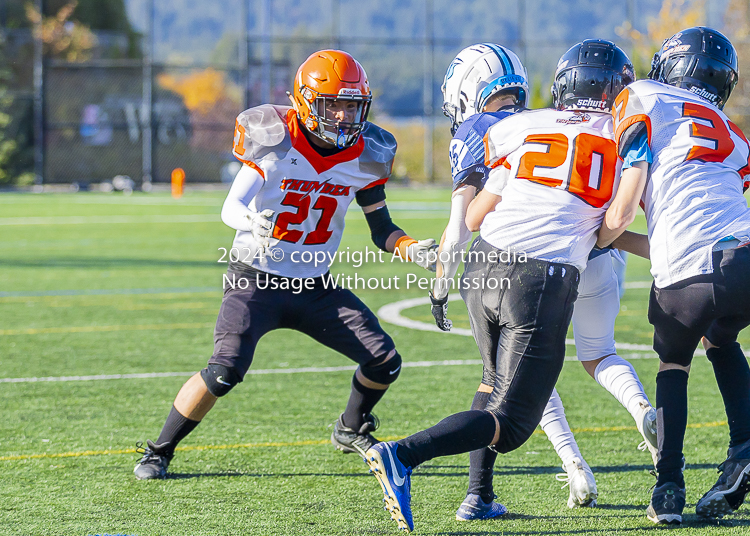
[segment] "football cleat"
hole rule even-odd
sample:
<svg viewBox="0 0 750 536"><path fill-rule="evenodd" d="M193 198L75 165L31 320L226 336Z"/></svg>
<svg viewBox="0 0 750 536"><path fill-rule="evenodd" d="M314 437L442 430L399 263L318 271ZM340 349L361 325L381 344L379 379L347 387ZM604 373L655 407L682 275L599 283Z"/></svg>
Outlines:
<svg viewBox="0 0 750 536"><path fill-rule="evenodd" d="M398 444L394 442L383 442L375 445L366 452L365 460L370 468L370 472L377 478L384 493L385 509L390 512L391 518L398 523L398 528L411 532L414 528L411 510L410 482L411 468L403 465L396 455Z"/></svg>
<svg viewBox="0 0 750 536"><path fill-rule="evenodd" d="M508 512L507 508L503 505L494 501L490 501L489 503L485 503L479 495L475 494L468 494L460 506L456 513L456 520L461 521L484 520L499 517L504 515Z"/></svg>
<svg viewBox="0 0 750 536"><path fill-rule="evenodd" d="M696 512L699 516L713 518L720 518L737 510L741 505L750 489L750 441L729 450L727 459L718 468L721 474L715 485L699 500L696 506Z"/></svg>
<svg viewBox="0 0 750 536"><path fill-rule="evenodd" d="M658 458L657 430L656 419L656 411L649 403L642 400L636 420L637 429L645 440L638 445L638 449L642 451L648 450L651 456L655 468Z"/></svg>
<svg viewBox="0 0 750 536"><path fill-rule="evenodd" d="M143 455L141 459L136 465L134 469L134 474L138 480L161 479L165 478L167 473L167 469L174 454L172 450L167 448L168 444L156 445L151 441L147 439L147 447L144 448L142 442L136 443L136 452Z"/></svg>
<svg viewBox="0 0 750 536"><path fill-rule="evenodd" d="M365 416L365 421L358 430L347 427L343 424L343 413L335 422L331 438L331 442L337 449L347 453L357 453L364 458L366 451L380 441L369 433L378 429L379 425L379 420L375 415L371 414Z"/></svg>
<svg viewBox="0 0 750 536"><path fill-rule="evenodd" d="M685 488L678 485L672 482L668 482L660 486L656 486L653 491L650 503L647 509L647 515L648 519L657 524L680 524L682 521L682 513L684 509L686 492Z"/></svg>
<svg viewBox="0 0 750 536"><path fill-rule="evenodd" d="M569 496L567 504L569 508L588 507L596 506L596 501L598 494L595 479L593 473L587 463L580 458L576 457L562 466L566 473L561 473L556 475L557 480L565 483L562 488L569 486Z"/></svg>

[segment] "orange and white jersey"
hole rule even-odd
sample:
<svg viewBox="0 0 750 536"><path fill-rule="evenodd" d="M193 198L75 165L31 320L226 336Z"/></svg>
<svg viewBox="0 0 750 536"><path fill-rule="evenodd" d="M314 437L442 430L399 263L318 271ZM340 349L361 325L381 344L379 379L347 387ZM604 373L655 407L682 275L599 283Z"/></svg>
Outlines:
<svg viewBox="0 0 750 536"><path fill-rule="evenodd" d="M650 244L651 270L657 287L662 288L694 276L712 272L712 247L728 235L745 241L750 234L750 211L743 196L743 186L748 184L750 146L742 131L720 110L690 91L643 79L632 84L617 96L613 110L619 154L627 150L632 140L645 128L653 158L646 187L642 199L647 221Z"/></svg>
<svg viewBox="0 0 750 536"><path fill-rule="evenodd" d="M524 252L530 257L547 261L572 264L582 271L596 240L596 234L618 183L621 166L613 139L613 125L611 115L602 113L563 111L546 109L519 113L492 125L485 136L486 164L491 167L502 165L508 169L508 180L502 192L502 202L485 217L480 229L481 237L496 247L518 253Z"/></svg>
<svg viewBox="0 0 750 536"><path fill-rule="evenodd" d="M263 105L242 112L237 119L234 138L233 154L243 163L253 168L264 177L265 182L248 206L252 211L274 210L274 228L268 255L257 254L259 248L251 232L237 230L233 245L239 252L240 261L262 271L288 277L318 277L328 270L328 262L314 264L310 259L336 254L344 229L346 212L357 191L385 183L390 175L396 148L395 137L373 124L367 123L357 143L330 156L323 157L313 149L299 126L295 112L291 107Z"/></svg>

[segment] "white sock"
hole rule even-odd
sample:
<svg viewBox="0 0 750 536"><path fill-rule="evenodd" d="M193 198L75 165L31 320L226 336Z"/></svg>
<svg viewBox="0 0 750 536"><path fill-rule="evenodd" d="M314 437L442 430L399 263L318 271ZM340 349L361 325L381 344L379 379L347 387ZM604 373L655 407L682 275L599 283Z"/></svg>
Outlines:
<svg viewBox="0 0 750 536"><path fill-rule="evenodd" d="M617 355L611 355L601 361L595 369L595 377L598 383L613 395L630 413L636 420L640 409L640 401L650 402L634 369L630 363Z"/></svg>
<svg viewBox="0 0 750 536"><path fill-rule="evenodd" d="M546 435L564 464L569 462L576 457L583 459L565 416L564 408L556 389L554 389L544 410L540 425Z"/></svg>

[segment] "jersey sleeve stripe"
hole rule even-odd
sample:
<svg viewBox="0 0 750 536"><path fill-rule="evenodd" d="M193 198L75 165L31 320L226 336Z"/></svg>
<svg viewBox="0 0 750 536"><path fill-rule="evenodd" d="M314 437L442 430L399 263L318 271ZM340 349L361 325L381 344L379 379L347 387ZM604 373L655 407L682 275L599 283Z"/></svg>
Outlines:
<svg viewBox="0 0 750 536"><path fill-rule="evenodd" d="M750 174L750 144L741 129L735 125L731 120L728 123L731 130L739 137L745 142L745 146L748 150L749 154L748 155L747 165L740 169L738 172L742 178L743 178ZM744 188L747 189L748 185L748 181L744 181Z"/></svg>
<svg viewBox="0 0 750 536"><path fill-rule="evenodd" d="M235 153L235 157L241 162L246 165L250 167L260 174L263 179L265 180L265 174L263 170L256 164L250 160L246 160L239 158Z"/></svg>
<svg viewBox="0 0 750 536"><path fill-rule="evenodd" d="M359 190L366 190L376 186L384 184L388 181L389 177L384 177L386 178L379 179L368 184L364 187Z"/></svg>
<svg viewBox="0 0 750 536"><path fill-rule="evenodd" d="M618 124L615 133L615 139L618 145L618 154L622 135L626 132L628 128L639 122L643 122L646 126L647 132L647 141L650 148L652 141L652 130L650 118L644 114L638 114L636 115L628 116Z"/></svg>

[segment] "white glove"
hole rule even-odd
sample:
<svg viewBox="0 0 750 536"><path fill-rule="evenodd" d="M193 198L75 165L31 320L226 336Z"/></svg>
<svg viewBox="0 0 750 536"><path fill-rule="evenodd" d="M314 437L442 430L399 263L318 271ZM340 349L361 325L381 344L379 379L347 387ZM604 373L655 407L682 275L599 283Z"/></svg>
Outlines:
<svg viewBox="0 0 750 536"><path fill-rule="evenodd" d="M409 259L419 266L429 271L434 272L436 271L437 254L438 245L434 239L426 239L415 242L406 248L406 252Z"/></svg>
<svg viewBox="0 0 750 536"><path fill-rule="evenodd" d="M249 212L246 216L250 223L249 230L253 235L261 250L266 250L269 246L269 239L272 237L274 224L271 219L274 215L274 211L270 209L266 209L259 213L255 212Z"/></svg>

